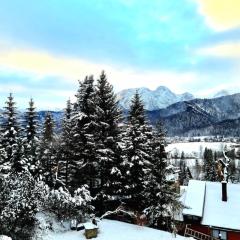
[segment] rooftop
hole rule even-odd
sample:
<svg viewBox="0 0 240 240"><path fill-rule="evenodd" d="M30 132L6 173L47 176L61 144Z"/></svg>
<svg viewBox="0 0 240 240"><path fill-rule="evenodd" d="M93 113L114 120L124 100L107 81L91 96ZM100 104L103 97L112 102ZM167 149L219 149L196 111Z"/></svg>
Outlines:
<svg viewBox="0 0 240 240"><path fill-rule="evenodd" d="M204 212L202 222L203 225L206 225L231 229L240 230L240 184L235 184L227 183L227 202L222 201L222 190L220 182L206 182L206 191L204 208Z"/></svg>
<svg viewBox="0 0 240 240"><path fill-rule="evenodd" d="M187 189L188 190L184 193L186 197L181 199L184 203L189 209L183 209L183 215L190 215L195 216L202 217L201 225L204 225L223 228L227 229L240 230L240 184L235 184L227 183L227 202L222 201L222 187L220 182L211 182L194 180L190 180Z"/></svg>
<svg viewBox="0 0 240 240"><path fill-rule="evenodd" d="M194 180L190 180L188 185L184 203L187 208L184 209L183 212L184 215L191 215L195 216L202 217L203 213L204 202L205 190L205 182L203 181Z"/></svg>

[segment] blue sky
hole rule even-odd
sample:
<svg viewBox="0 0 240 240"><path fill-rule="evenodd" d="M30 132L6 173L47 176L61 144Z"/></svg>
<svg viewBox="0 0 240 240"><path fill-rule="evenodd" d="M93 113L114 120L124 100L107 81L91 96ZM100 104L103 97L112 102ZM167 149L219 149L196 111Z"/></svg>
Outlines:
<svg viewBox="0 0 240 240"><path fill-rule="evenodd" d="M96 79L103 68L116 91L126 88L139 87L145 86L153 89L160 85L164 85L178 93L188 91L200 97L210 96L218 91L226 89L232 92L240 91L239 75L240 71L240 11L240 2L236 0L125 0L43 0L39 1L25 0L18 0L6 1L0 0L1 5L0 12L0 107L4 105L5 100L9 92L13 92L20 108L26 107L29 98L33 97L39 109L56 108L63 108L67 99L73 98L78 86L77 79L83 79L85 75L94 74Z"/></svg>

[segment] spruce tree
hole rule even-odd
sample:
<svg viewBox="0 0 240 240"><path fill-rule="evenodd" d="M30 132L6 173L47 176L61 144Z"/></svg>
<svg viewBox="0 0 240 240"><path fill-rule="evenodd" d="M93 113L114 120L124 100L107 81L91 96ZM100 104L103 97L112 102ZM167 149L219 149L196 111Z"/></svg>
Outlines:
<svg viewBox="0 0 240 240"><path fill-rule="evenodd" d="M5 111L3 112L2 131L2 135L1 144L2 148L1 153L1 164L0 162L1 167L4 171L8 171L12 168L16 170L15 171L19 172L23 170L26 166L26 160L24 154L20 137L20 129L17 120L17 110L15 106L16 104L13 97L11 93L10 94L6 102L6 106L4 107Z"/></svg>
<svg viewBox="0 0 240 240"><path fill-rule="evenodd" d="M186 165L185 160L183 155L182 154L180 161L180 168L179 177L179 181L180 185L184 185L186 177Z"/></svg>
<svg viewBox="0 0 240 240"><path fill-rule="evenodd" d="M196 166L195 164L196 172L196 179L200 179L201 169L201 167L198 159L196 159Z"/></svg>
<svg viewBox="0 0 240 240"><path fill-rule="evenodd" d="M58 177L66 187L70 187L70 183L73 177L74 171L75 171L75 167L73 161L74 156L73 147L73 139L71 133L72 123L71 125L72 107L70 100L68 100L67 103L64 116L62 123L62 133L60 139L60 144L59 155L60 159L58 163Z"/></svg>
<svg viewBox="0 0 240 240"><path fill-rule="evenodd" d="M216 164L214 160L214 156L212 150L207 148L205 148L204 155L204 179L207 181L216 181L217 179L216 167L215 166Z"/></svg>
<svg viewBox="0 0 240 240"><path fill-rule="evenodd" d="M30 99L29 106L27 109L25 116L24 140L25 156L26 156L30 171L35 178L39 178L39 169L40 165L38 157L39 151L39 141L37 133L38 124L36 108L35 108L33 99Z"/></svg>
<svg viewBox="0 0 240 240"><path fill-rule="evenodd" d="M180 160L181 159L184 160L185 159L185 155L184 151L182 151L181 156Z"/></svg>
<svg viewBox="0 0 240 240"><path fill-rule="evenodd" d="M179 201L179 196L176 191L172 184L171 184L165 179L168 173L167 166L167 155L165 151L165 144L162 132L155 131L152 143L151 166L151 170L149 174L145 178L145 188L144 192L145 200L145 212L149 218L152 225L155 226L162 228L160 229L170 230L172 231L174 227L174 214L182 208L182 205Z"/></svg>
<svg viewBox="0 0 240 240"><path fill-rule="evenodd" d="M97 156L99 163L99 175L101 184L101 188L99 194L100 200L106 199L111 199L114 195L116 196L120 190L120 185L119 179L121 176L120 166L121 160L121 156L119 155L120 129L118 126L122 118L121 112L118 106L118 102L116 99L116 95L114 94L112 85L108 81L104 72L102 73L97 81L96 88L96 103L97 113L96 111L98 125L97 152Z"/></svg>
<svg viewBox="0 0 240 240"><path fill-rule="evenodd" d="M99 165L97 160L96 147L96 137L98 126L96 120L96 97L95 93L94 80L92 76L86 77L84 81L79 82L80 86L76 96L77 100L74 106L73 113L72 121L73 125L71 133L73 138L74 160L75 168L76 170L71 184L77 188L83 184L88 184L91 194L96 194L95 190L96 186L95 185L99 169Z"/></svg>
<svg viewBox="0 0 240 240"><path fill-rule="evenodd" d="M145 125L146 123L144 107L143 103L140 96L137 90L131 101L130 109L128 119L129 123L133 125L135 124L141 126Z"/></svg>
<svg viewBox="0 0 240 240"><path fill-rule="evenodd" d="M125 189L125 196L128 200L129 205L141 209L143 202L144 181L145 181L144 177L148 174L150 170L151 150L151 144L152 132L150 127L147 123L144 112L144 107L139 95L137 91L132 100L129 113L128 122L125 133L123 137L124 150L123 169L124 174L123 179L123 185L122 185Z"/></svg>
<svg viewBox="0 0 240 240"><path fill-rule="evenodd" d="M45 116L43 130L42 129L42 134L40 146L40 156L39 154L41 169L42 175L46 184L47 184L51 187L53 187L56 179L55 176L57 170L56 165L56 144L54 134L54 123L51 112L47 112Z"/></svg>

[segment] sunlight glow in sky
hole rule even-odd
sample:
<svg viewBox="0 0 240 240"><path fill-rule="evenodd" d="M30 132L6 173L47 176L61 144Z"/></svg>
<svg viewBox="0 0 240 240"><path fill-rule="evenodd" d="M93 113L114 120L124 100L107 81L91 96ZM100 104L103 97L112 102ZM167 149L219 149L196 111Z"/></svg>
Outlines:
<svg viewBox="0 0 240 240"><path fill-rule="evenodd" d="M78 86L78 79L83 79L87 75L94 74L96 79L104 68L109 80L117 91L127 88L138 87L146 87L153 89L161 85L167 86L173 91L179 93L187 91L202 97L209 96L223 89L233 92L240 92L240 0L234 0L108 0L44 0L38 1L24 0L0 1L1 5L0 12L0 108L2 107L9 92L13 92L20 108L25 108L30 97L33 97L39 109L45 109L64 108L67 99L74 96Z"/></svg>

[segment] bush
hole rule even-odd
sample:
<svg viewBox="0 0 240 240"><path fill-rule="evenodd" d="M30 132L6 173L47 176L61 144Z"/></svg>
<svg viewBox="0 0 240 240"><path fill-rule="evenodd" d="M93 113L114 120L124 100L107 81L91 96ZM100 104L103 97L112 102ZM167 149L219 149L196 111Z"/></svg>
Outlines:
<svg viewBox="0 0 240 240"><path fill-rule="evenodd" d="M90 193L87 188L88 187L84 185L83 187L79 188L75 191L74 192L73 197L70 193L66 188L62 187L56 190L49 190L45 202L45 211L51 212L55 214L58 218L62 220L74 218L83 218L90 213L93 208L90 204L90 203L92 199L90 195Z"/></svg>
<svg viewBox="0 0 240 240"><path fill-rule="evenodd" d="M28 239L31 235L34 227L35 221L35 215L41 203L44 186L42 183L37 183L28 171L22 172L12 172L0 178L0 193L1 191L0 200L0 234L6 234L10 236L14 239Z"/></svg>

